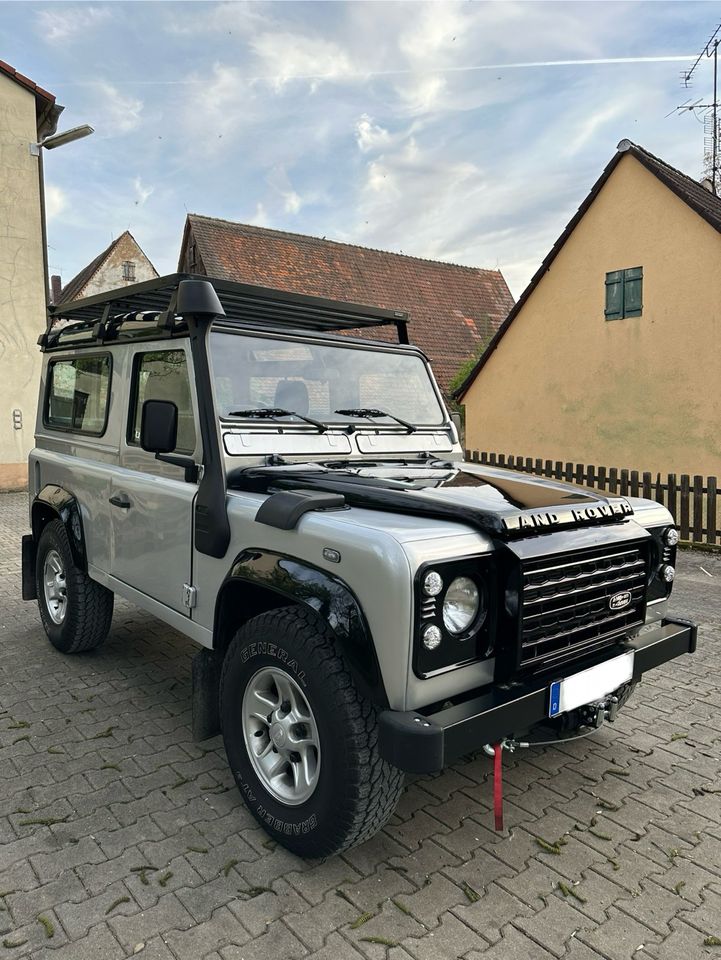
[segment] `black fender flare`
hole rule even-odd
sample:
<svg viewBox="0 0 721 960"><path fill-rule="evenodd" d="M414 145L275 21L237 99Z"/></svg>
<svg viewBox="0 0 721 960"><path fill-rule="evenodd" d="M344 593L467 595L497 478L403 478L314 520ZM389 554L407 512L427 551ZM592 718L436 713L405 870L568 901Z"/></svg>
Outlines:
<svg viewBox="0 0 721 960"><path fill-rule="evenodd" d="M59 519L65 525L75 565L84 572L87 572L87 558L81 513L77 498L64 488L54 484L46 484L34 499L31 508L31 525L33 540L36 546L43 528L50 520Z"/></svg>
<svg viewBox="0 0 721 960"><path fill-rule="evenodd" d="M337 641L355 681L363 695L379 706L388 707L388 701L378 660L370 629L359 602L352 590L342 579L304 560L270 551L250 548L236 557L218 593L215 610L214 633L214 648L224 654L224 644L230 641L230 635L241 624L232 611L233 599L242 596L243 623L258 614L290 602L312 609L329 627Z"/></svg>

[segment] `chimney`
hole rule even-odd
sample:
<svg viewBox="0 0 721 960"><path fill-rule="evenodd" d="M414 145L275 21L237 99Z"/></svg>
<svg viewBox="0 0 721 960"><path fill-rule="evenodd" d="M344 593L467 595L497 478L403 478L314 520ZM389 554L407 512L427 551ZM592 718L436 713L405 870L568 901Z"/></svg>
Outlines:
<svg viewBox="0 0 721 960"><path fill-rule="evenodd" d="M60 301L62 285L61 282L61 278L58 274L51 276L51 303L56 304Z"/></svg>

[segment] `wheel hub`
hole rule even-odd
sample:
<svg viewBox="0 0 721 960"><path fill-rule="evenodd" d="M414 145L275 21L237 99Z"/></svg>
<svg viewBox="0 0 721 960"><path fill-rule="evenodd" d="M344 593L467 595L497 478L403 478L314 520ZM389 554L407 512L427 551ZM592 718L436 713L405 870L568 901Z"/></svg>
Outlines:
<svg viewBox="0 0 721 960"><path fill-rule="evenodd" d="M66 573L63 560L57 550L51 549L45 557L43 568L43 585L45 604L48 613L53 622L58 625L62 624L65 618L67 610L67 594Z"/></svg>
<svg viewBox="0 0 721 960"><path fill-rule="evenodd" d="M289 674L279 668L266 667L258 671L250 680L244 694L242 708L242 721L245 744L255 771L264 786L275 798L288 805L298 805L309 799L318 784L321 754L318 730L312 710L301 687Z"/></svg>

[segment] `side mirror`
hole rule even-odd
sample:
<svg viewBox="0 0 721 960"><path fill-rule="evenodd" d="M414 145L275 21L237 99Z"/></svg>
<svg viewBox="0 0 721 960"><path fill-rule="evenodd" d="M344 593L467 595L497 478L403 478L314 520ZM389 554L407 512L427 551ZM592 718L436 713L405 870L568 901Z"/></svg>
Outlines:
<svg viewBox="0 0 721 960"><path fill-rule="evenodd" d="M451 420L455 428L457 434L457 438L460 443L463 433L463 426L462 417L460 413L455 412L451 414Z"/></svg>
<svg viewBox="0 0 721 960"><path fill-rule="evenodd" d="M141 418L141 429L140 444L143 450L157 454L171 453L177 445L178 419L178 408L174 402L162 400L148 400L143 403Z"/></svg>

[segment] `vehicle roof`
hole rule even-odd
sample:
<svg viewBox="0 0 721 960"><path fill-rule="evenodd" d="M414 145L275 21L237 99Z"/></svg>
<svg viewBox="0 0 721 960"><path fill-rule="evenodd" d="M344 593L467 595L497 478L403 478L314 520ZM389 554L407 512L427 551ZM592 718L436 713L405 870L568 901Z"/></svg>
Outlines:
<svg viewBox="0 0 721 960"><path fill-rule="evenodd" d="M148 334L154 337L183 334L182 317L175 314L178 286L185 280L207 281L214 287L225 312L223 322L260 329L270 327L286 332L290 330L311 332L350 331L373 327L395 325L400 343L408 343L407 328L408 316L403 311L313 297L285 291L182 273L169 275L67 303L48 306L48 326L39 341L43 350L69 346L88 346L122 338L123 325L147 323ZM136 327L133 340L140 338Z"/></svg>

